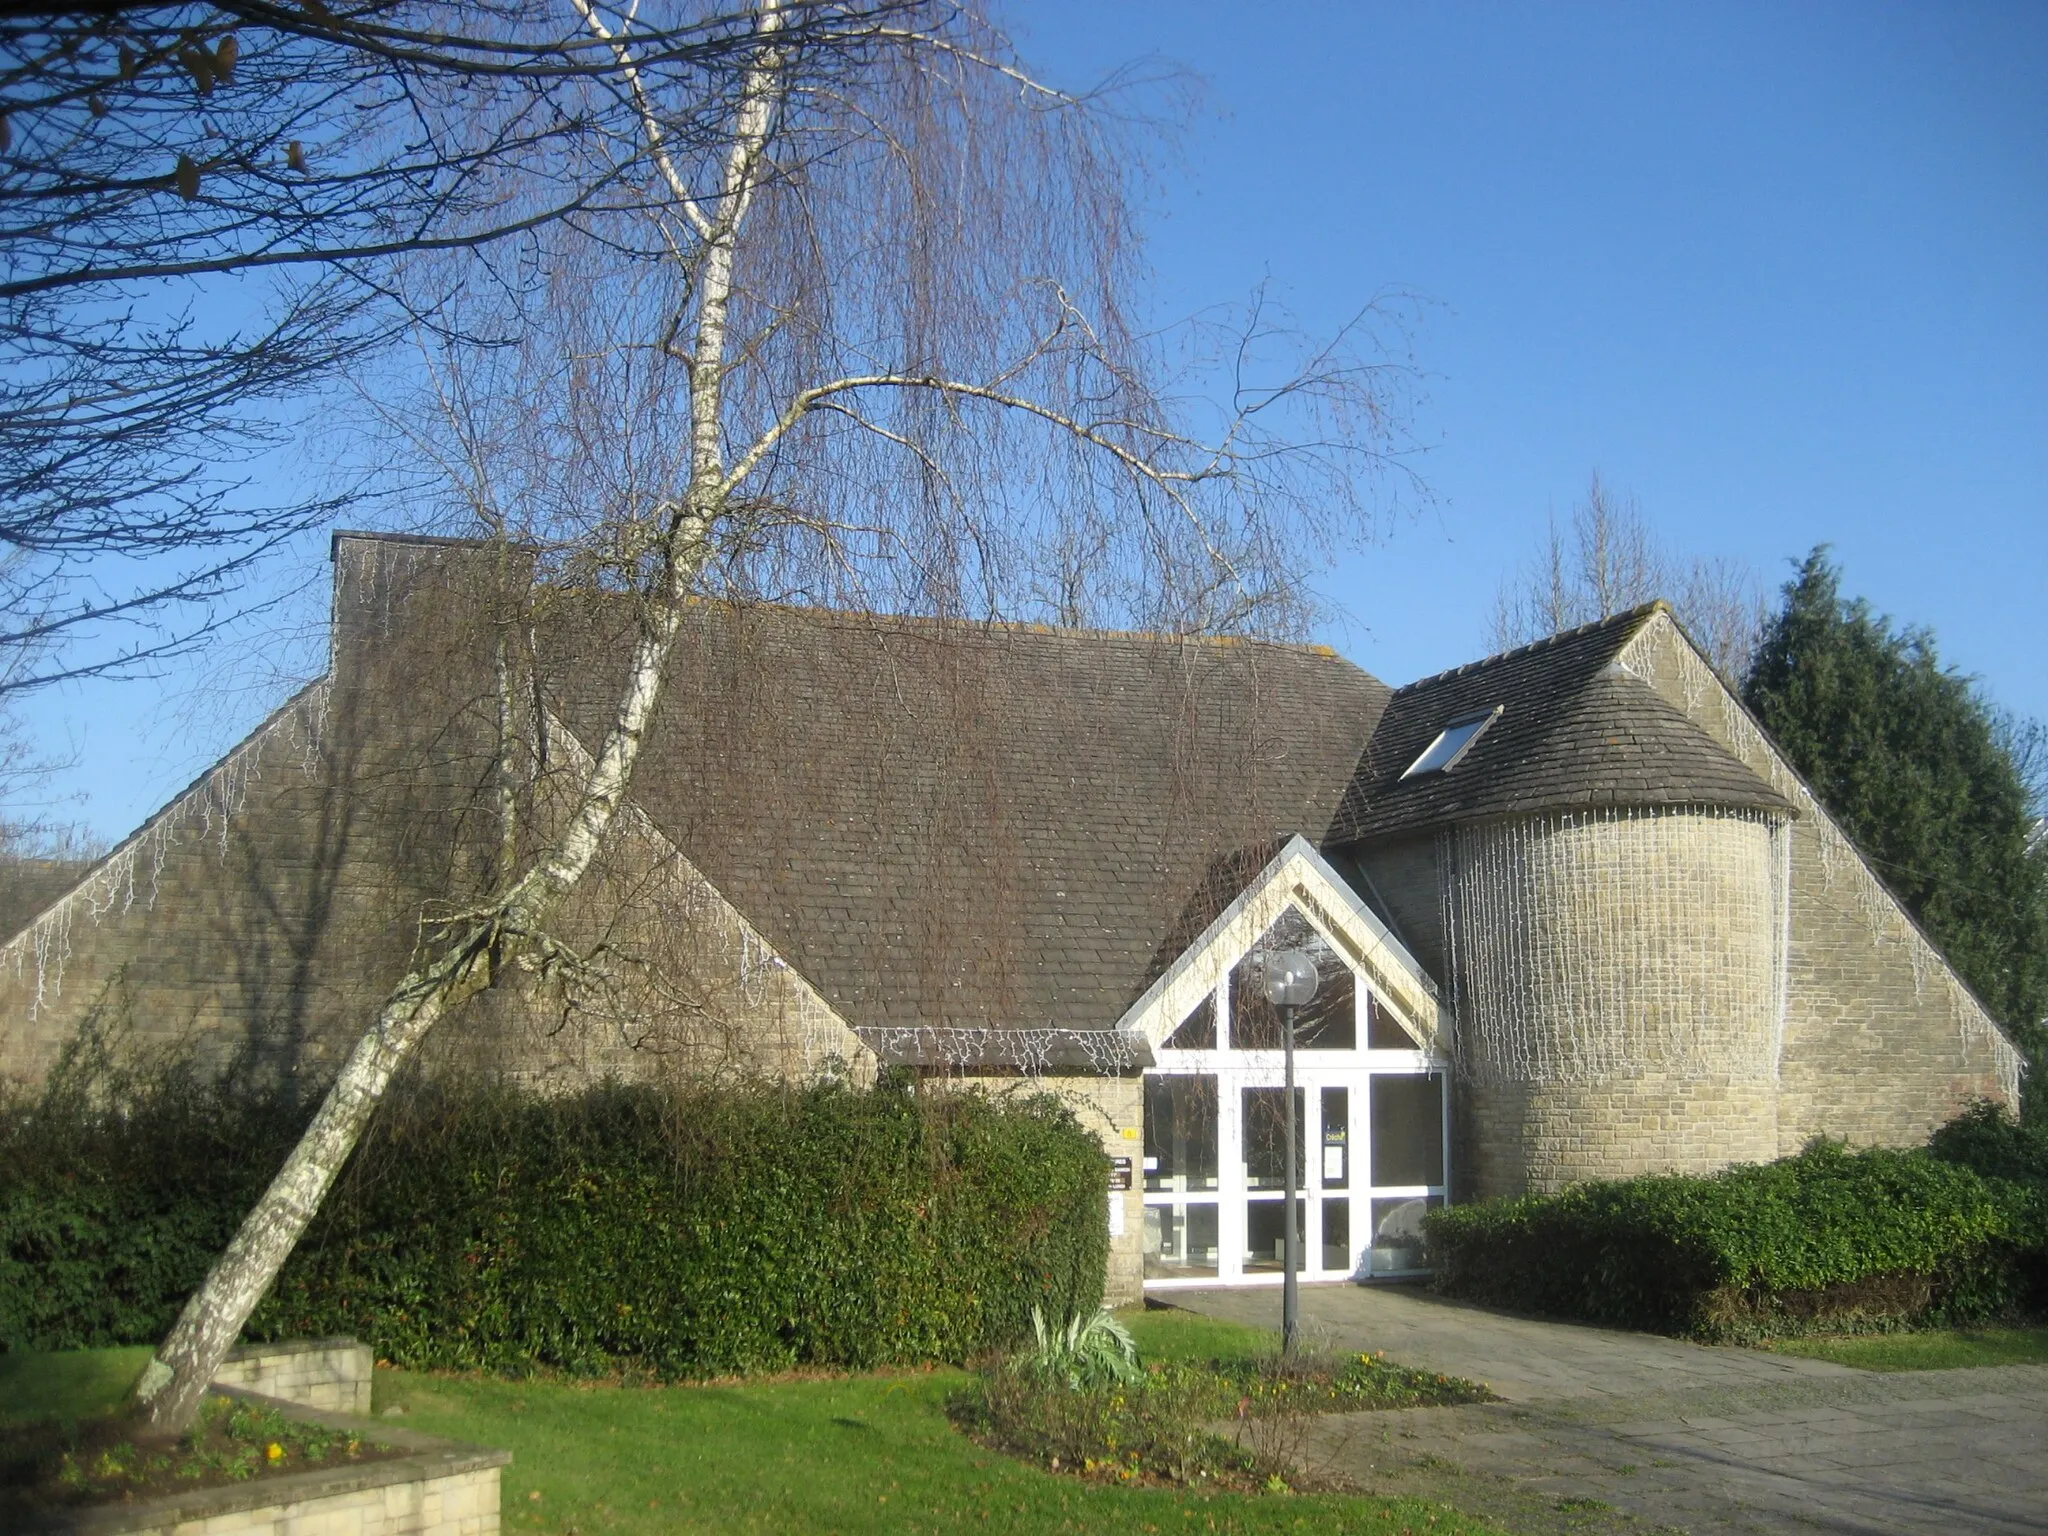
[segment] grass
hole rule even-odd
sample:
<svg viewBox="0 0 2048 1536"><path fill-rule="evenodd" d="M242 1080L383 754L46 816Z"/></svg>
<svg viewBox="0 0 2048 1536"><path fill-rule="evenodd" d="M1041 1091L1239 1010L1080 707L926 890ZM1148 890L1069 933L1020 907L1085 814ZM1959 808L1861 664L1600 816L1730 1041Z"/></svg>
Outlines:
<svg viewBox="0 0 2048 1536"><path fill-rule="evenodd" d="M516 1458L503 1474L503 1530L544 1536L631 1536L789 1530L824 1533L1000 1532L1022 1536L1069 1531L1135 1536L1174 1532L1269 1536L1310 1530L1352 1536L1500 1536L1501 1528L1420 1498L1196 1493L1166 1489L1112 1487L1035 1468L977 1445L950 1426L945 1404L973 1379L951 1370L661 1387L428 1375L380 1369L376 1378L376 1409L402 1408L405 1427L511 1450ZM0 1359L0 1400L103 1412L117 1406L148 1351L127 1350ZM1144 1346L1164 1358L1252 1357L1268 1348L1268 1335L1180 1313L1128 1317Z"/></svg>
<svg viewBox="0 0 2048 1536"><path fill-rule="evenodd" d="M808 1531L821 1533L1042 1532L1317 1532L1476 1536L1499 1529L1422 1501L1326 1496L1197 1494L1165 1489L1116 1488L1042 1471L975 1445L948 1425L944 1404L971 1379L958 1371L729 1386L627 1389L426 1377L379 1372L380 1397L407 1405L409 1426L512 1449L516 1459L503 1476L505 1531L615 1536L678 1532Z"/></svg>
<svg viewBox="0 0 2048 1536"><path fill-rule="evenodd" d="M1763 1346L1775 1352L1825 1360L1868 1370L1890 1372L2048 1363L2048 1326L1932 1330L1868 1335L1814 1335L1775 1340Z"/></svg>
<svg viewBox="0 0 2048 1536"><path fill-rule="evenodd" d="M46 1420L79 1421L104 1415L118 1406L147 1363L153 1350L147 1346L35 1355L0 1354L0 1425L23 1424Z"/></svg>
<svg viewBox="0 0 2048 1536"><path fill-rule="evenodd" d="M1199 1315L1173 1307L1136 1309L1118 1314L1137 1342L1141 1355L1147 1360L1205 1361L1210 1360L1249 1360L1276 1353L1280 1345L1280 1332Z"/></svg>

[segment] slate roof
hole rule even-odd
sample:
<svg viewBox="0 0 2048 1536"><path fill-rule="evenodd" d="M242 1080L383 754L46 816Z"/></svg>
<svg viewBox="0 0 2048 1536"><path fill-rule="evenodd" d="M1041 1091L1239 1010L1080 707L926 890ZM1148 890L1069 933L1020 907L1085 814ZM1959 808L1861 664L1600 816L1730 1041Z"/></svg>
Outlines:
<svg viewBox="0 0 2048 1536"><path fill-rule="evenodd" d="M1615 663L1620 650L1664 605L1655 603L1400 688L1382 716L1327 836L1331 843L1385 839L1455 822L1567 809L1703 805L1795 813L1787 801L1646 682ZM1443 729L1457 719L1497 708L1502 712L1449 770L1401 777Z"/></svg>
<svg viewBox="0 0 2048 1536"><path fill-rule="evenodd" d="M1391 694L1384 684L1323 648L862 616L795 608L693 604L633 785L633 798L781 954L856 1028L1110 1028L1176 952L1169 942L1217 862L1299 832L1319 841ZM588 611L545 628L539 638L554 705L586 747L596 748L613 703L625 644L622 613L593 598Z"/></svg>

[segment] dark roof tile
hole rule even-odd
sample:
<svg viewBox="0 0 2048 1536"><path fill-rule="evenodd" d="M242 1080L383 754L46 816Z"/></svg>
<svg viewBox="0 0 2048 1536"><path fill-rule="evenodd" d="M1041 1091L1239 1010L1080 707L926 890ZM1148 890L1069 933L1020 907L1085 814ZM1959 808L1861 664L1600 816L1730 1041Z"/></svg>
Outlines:
<svg viewBox="0 0 2048 1536"><path fill-rule="evenodd" d="M632 788L636 802L852 1025L1109 1027L1145 987L1213 861L1232 850L1299 832L1320 841L1391 693L1358 667L1320 648L885 618L778 607L694 604ZM587 747L600 738L617 682L623 614L599 602L541 637L560 710Z"/></svg>
<svg viewBox="0 0 2048 1536"><path fill-rule="evenodd" d="M1407 686L1393 694L1330 829L1331 842L1383 839L1460 821L1575 809L1694 804L1792 813L1793 806L1653 688L1617 665L1619 651L1662 606L1653 604ZM1498 707L1501 713L1449 770L1402 777L1450 722Z"/></svg>

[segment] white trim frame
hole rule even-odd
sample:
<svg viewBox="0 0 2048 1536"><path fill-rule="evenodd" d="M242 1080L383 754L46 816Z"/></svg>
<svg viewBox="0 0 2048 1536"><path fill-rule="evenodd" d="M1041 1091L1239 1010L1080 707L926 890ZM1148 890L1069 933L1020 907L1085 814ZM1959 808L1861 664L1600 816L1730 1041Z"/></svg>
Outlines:
<svg viewBox="0 0 2048 1536"><path fill-rule="evenodd" d="M1121 1018L1118 1030L1146 1039L1152 1050L1156 1076L1204 1075L1217 1085L1218 1180L1215 1189L1179 1198L1148 1190L1145 1205L1214 1208L1217 1220L1218 1274L1147 1277L1146 1289L1279 1285L1278 1271L1245 1273L1235 1256L1245 1250L1247 1199L1262 1200L1246 1187L1239 1163L1241 1094L1249 1087L1276 1087L1281 1082L1282 1052L1234 1047L1228 1033L1230 972L1290 907L1298 911L1360 978L1357 1046L1343 1051L1306 1050L1297 1062L1309 1129L1320 1125L1323 1088L1347 1089L1347 1169L1344 1191L1352 1210L1351 1245L1357 1261L1341 1275L1322 1266L1322 1136L1305 1134L1310 1157L1303 1171L1305 1283L1363 1278L1373 1273L1368 1252L1373 1204L1386 1198L1450 1198L1451 1131L1448 1080L1450 1017L1430 979L1401 943L1306 840L1296 835ZM1427 1187L1376 1187L1371 1170L1371 1087L1382 1074L1435 1076L1446 1091L1441 1115L1443 1184ZM1217 1037L1214 1049L1171 1049L1165 1043L1191 1013L1206 1003L1215 1010ZM1418 1044L1412 1049L1373 1048L1366 1039L1368 992Z"/></svg>
<svg viewBox="0 0 2048 1536"><path fill-rule="evenodd" d="M1429 1055L1448 1060L1452 1043L1449 1011L1440 1002L1436 985L1405 947L1306 839L1297 834L1117 1021L1118 1032L1143 1035L1155 1053L1199 1002L1214 989L1290 905L1297 905L1345 959L1360 968L1381 996L1390 1001Z"/></svg>

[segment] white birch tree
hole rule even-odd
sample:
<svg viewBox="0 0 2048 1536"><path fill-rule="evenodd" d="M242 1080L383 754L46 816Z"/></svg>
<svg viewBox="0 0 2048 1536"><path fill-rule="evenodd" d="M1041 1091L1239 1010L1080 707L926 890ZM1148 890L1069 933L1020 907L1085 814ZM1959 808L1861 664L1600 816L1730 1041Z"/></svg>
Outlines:
<svg viewBox="0 0 2048 1536"><path fill-rule="evenodd" d="M172 1433L191 1421L215 1370L310 1221L393 1078L450 1013L521 966L563 958L551 927L617 820L667 677L689 598L759 593L971 619L1013 615L1204 630L1298 625L1313 554L1365 532L1391 466L1401 372L1367 349L1365 324L1305 350L1267 311L1192 352L1195 368L1222 357L1222 396L1172 393L1191 379L1123 310L1137 251L1127 198L1136 170L1114 120L1036 81L986 18L949 3L912 5L834 45L810 6L803 41L792 41L782 0L753 0L746 65L712 145L703 143L703 103L670 101L640 68L637 8L567 0L610 56L639 135L613 152L649 166L649 182L623 213L557 223L532 250L546 279L503 353L450 355L425 336L416 392L383 418L443 481L458 515L539 549L540 564L633 600L635 631L610 719L559 828L484 901L436 918L278 1175L187 1305L137 1387L145 1424ZM531 303L508 287L473 302Z"/></svg>

